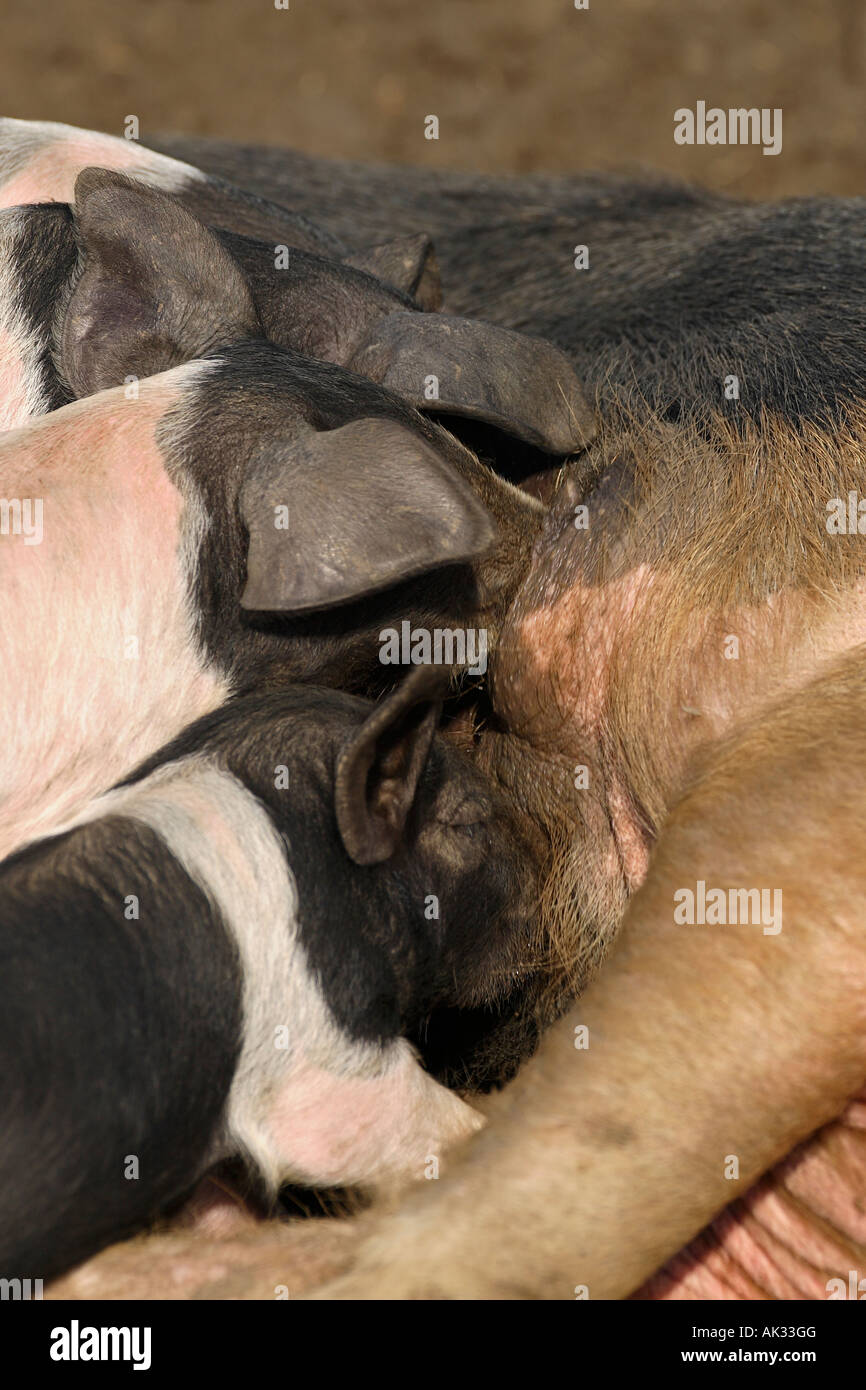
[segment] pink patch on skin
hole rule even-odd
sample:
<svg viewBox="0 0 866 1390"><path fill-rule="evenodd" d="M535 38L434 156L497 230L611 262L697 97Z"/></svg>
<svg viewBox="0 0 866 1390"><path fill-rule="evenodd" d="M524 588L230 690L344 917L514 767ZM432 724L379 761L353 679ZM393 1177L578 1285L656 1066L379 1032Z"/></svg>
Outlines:
<svg viewBox="0 0 866 1390"><path fill-rule="evenodd" d="M548 746L589 759L597 755L610 695L611 663L615 655L623 670L651 668L652 655L640 643L643 622L657 604L677 604L676 594L656 584L663 576L645 563L597 587L562 576L544 579L549 556L537 562L512 607L493 665L494 703L510 731L543 748ZM660 674L672 716L665 749L656 749L659 764L671 768L670 793L676 789L682 766L695 747L726 734L729 728L783 693L800 688L842 654L866 641L866 581L859 581L817 615L810 615L802 599L792 591L772 595L763 603L731 610L703 609L693 612L689 640L681 646L680 657ZM739 636L740 659L725 660L724 640L727 633ZM623 827L624 859L632 857L631 831Z"/></svg>
<svg viewBox="0 0 866 1390"><path fill-rule="evenodd" d="M866 1097L858 1097L850 1102L840 1118L840 1123L849 1128L860 1130L866 1130Z"/></svg>
<svg viewBox="0 0 866 1390"><path fill-rule="evenodd" d="M657 671L652 665L653 653L640 644L641 632L652 631L653 608L678 601L650 566L642 564L611 581L595 586L569 580L567 574L545 575L550 556L544 556L514 601L494 662L491 681L494 707L509 731L542 752L552 750L589 767L591 784L603 786L612 844L606 847L599 832L595 848L598 883L620 876L630 894L640 886L648 868L649 846L621 767L630 765L628 739L637 745L651 736L654 765L666 770L665 797L674 798L691 755L785 692L796 690L845 652L866 640L866 582L857 583L812 619L801 598L791 592L771 595L766 602L733 610L698 610L676 658ZM617 732L625 741L622 766L607 723L613 664L626 675L625 692L632 690L628 675L644 674L632 684L638 703L645 688L663 690L669 716L648 732L639 712L623 718ZM742 649L738 660L724 659L724 637L737 633Z"/></svg>
<svg viewBox="0 0 866 1390"><path fill-rule="evenodd" d="M0 189L0 208L40 202L72 202L76 177L83 168L95 166L134 173L154 171L160 162L165 164L167 176L183 167L140 146L135 142L83 131L73 139L56 139L36 150L27 166L13 175Z"/></svg>
<svg viewBox="0 0 866 1390"><path fill-rule="evenodd" d="M0 327L0 432L15 429L25 424L30 417L29 404L31 388L20 344L12 334Z"/></svg>
<svg viewBox="0 0 866 1390"><path fill-rule="evenodd" d="M508 646L508 650L497 658L496 690L505 703L505 713L516 732L533 719L534 692L554 685L560 700L560 712L566 714L577 730L595 730L602 715L607 698L610 657L615 643L635 617L638 602L650 591L654 576L648 565L640 565L622 577L597 587L577 583L569 586L558 598L520 617L501 644L500 653Z"/></svg>
<svg viewBox="0 0 866 1390"><path fill-rule="evenodd" d="M167 474L154 430L179 395L178 382L155 378L141 386L139 401L127 401L123 387L68 406L0 439L0 497L43 501L43 540L27 546L20 535L0 535L0 587L4 601L4 621L0 628L0 712L5 736L0 744L0 856L67 817L192 719L221 701L222 683L204 671L191 628L184 561L179 548L184 501Z"/></svg>
<svg viewBox="0 0 866 1390"><path fill-rule="evenodd" d="M254 1228L260 1219L239 1194L235 1193L223 1183L210 1176L201 1181L179 1214L178 1224L184 1228L203 1236L221 1238Z"/></svg>
<svg viewBox="0 0 866 1390"><path fill-rule="evenodd" d="M452 1092L435 1082L422 1068L406 1044L398 1062L376 1076L339 1076L303 1059L274 1101L267 1126L295 1180L318 1185L343 1185L362 1184L398 1174L421 1178L430 1155L441 1157L443 1147L464 1138L482 1126L483 1118Z"/></svg>
<svg viewBox="0 0 866 1390"><path fill-rule="evenodd" d="M631 801L618 774L614 772L610 777L607 791L609 813L615 842L627 888L630 893L636 892L646 876L649 862L649 850L643 830L637 818Z"/></svg>

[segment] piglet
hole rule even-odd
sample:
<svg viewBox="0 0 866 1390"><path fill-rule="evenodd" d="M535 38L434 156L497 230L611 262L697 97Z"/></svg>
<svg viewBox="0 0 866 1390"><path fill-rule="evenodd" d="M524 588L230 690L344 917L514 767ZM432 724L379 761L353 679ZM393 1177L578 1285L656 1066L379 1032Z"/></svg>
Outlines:
<svg viewBox="0 0 866 1390"><path fill-rule="evenodd" d="M452 437L383 388L336 367L250 340L144 381L74 403L0 439L0 721L0 855L54 826L97 792L104 791L188 723L239 691L275 687L300 678L376 695L394 681L394 665L383 664L380 633L409 624L427 631L483 627L492 643L535 536L539 505L500 480ZM69 345L70 361L97 371L102 353L115 350L105 316L103 327ZM244 310L243 287L226 283L227 312Z"/></svg>
<svg viewBox="0 0 866 1390"><path fill-rule="evenodd" d="M287 1180L309 1185L377 1185L398 1175L420 1177L446 1146L480 1126L478 1113L424 1071L406 1038L436 1006L471 1007L500 998L524 972L535 892L535 840L508 802L460 751L436 734L444 673L420 666L379 705L315 686L240 698L201 720L56 834L26 847L0 864L0 1031L3 1076L0 1121L0 1271L6 1277L49 1277L144 1224L180 1196L214 1163L231 1155L246 1158L271 1193Z"/></svg>
<svg viewBox="0 0 866 1390"><path fill-rule="evenodd" d="M595 426L572 366L553 345L480 322L421 312L411 297L360 268L301 250L291 250L224 229L209 229L175 196L111 170L87 168L75 180L74 209L53 203L0 212L0 424L11 429L31 416L136 376L150 376L239 338L262 336L300 353L346 366L390 387L420 409L481 420L549 452L567 453L584 447ZM226 315L225 285L242 278L248 290L243 311ZM96 361L79 352L94 341L99 345ZM426 255L420 243L403 261ZM417 261L407 283L423 274ZM378 269L383 258L369 257L366 264Z"/></svg>

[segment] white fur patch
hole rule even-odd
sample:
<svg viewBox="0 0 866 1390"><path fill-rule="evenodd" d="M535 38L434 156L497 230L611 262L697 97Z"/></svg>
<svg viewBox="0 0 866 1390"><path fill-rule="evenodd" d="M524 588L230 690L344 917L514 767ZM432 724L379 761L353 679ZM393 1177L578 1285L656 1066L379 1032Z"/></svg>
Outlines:
<svg viewBox="0 0 866 1390"><path fill-rule="evenodd" d="M177 192L207 177L192 166L150 150L135 141L52 122L36 122L0 117L0 207L48 201L72 202L76 176L83 168L93 166L123 171L166 191Z"/></svg>
<svg viewBox="0 0 866 1390"><path fill-rule="evenodd" d="M22 310L20 288L15 279L13 267L12 247L27 230L24 217L16 211L0 212L0 431L16 429L27 423L30 418L44 414L48 408L48 399L39 359L44 344L35 328L28 324Z"/></svg>
<svg viewBox="0 0 866 1390"><path fill-rule="evenodd" d="M224 1130L208 1162L240 1152L248 1154L272 1189L287 1179L313 1184L364 1184L395 1173L423 1174L423 1164L446 1144L479 1128L481 1117L424 1072L406 1040L382 1046L352 1041L337 1027L299 940L297 886L282 841L262 803L236 779L206 755L194 755L161 768L137 785L112 791L93 803L74 825L112 814L133 817L157 832L186 871L214 902L237 944L244 975L242 1048L226 1111Z"/></svg>

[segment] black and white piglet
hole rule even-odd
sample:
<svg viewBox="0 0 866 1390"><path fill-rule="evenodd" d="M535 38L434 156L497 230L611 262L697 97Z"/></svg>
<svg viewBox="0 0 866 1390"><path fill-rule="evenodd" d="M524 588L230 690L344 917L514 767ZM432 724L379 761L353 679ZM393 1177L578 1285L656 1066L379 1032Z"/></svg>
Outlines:
<svg viewBox="0 0 866 1390"><path fill-rule="evenodd" d="M470 1007L511 994L525 971L535 886L533 833L466 757L436 733L442 674L421 666L379 705L323 688L303 687L239 699L193 725L126 783L99 798L69 826L0 863L0 1277L49 1277L150 1220L221 1157L244 1155L272 1191L282 1182L367 1185L398 1175L421 1177L428 1158L480 1126L478 1114L424 1071L406 1038L437 1005Z"/></svg>
<svg viewBox="0 0 866 1390"><path fill-rule="evenodd" d="M206 227L176 196L109 169L87 168L75 180L73 208L55 202L0 212L0 424L12 429L31 417L135 376L148 377L241 337L261 336L297 352L348 367L391 388L418 408L481 420L549 452L566 453L584 447L595 426L572 366L552 344L482 322L419 312L418 303L359 264L416 287L429 263L430 243L423 237L379 247L355 265L260 240L227 229ZM2 125L0 121L0 171L2 175Z"/></svg>
<svg viewBox="0 0 866 1390"><path fill-rule="evenodd" d="M380 661L380 633L407 621L429 631L457 626L488 629L491 649L538 527L539 505L497 477L450 435L383 388L339 368L253 340L136 384L130 399L122 386L71 404L0 438L0 822L0 856L53 829L196 719L238 693L303 680L376 695L394 681L393 669ZM91 340L87 352L96 360L100 343Z"/></svg>

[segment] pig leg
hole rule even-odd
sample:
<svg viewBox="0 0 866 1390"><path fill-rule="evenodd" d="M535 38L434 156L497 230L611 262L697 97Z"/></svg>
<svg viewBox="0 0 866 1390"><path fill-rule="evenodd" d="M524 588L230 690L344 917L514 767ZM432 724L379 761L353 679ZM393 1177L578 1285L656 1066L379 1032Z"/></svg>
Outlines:
<svg viewBox="0 0 866 1390"><path fill-rule="evenodd" d="M503 1097L497 1113L445 1181L411 1195L364 1243L352 1273L320 1290L318 1298L572 1298L582 1285L593 1299L625 1297L801 1140L839 1114L866 1079L866 939L860 918L866 887L866 751L862 737L866 703L866 671L858 654L721 748L708 770L671 815L608 966L572 1013L548 1034L539 1053ZM754 925L679 925L674 894L700 880L711 886L782 889L781 931ZM588 1028L589 1048L574 1046L578 1025Z"/></svg>
<svg viewBox="0 0 866 1390"><path fill-rule="evenodd" d="M46 1300L280 1300L294 1297L346 1269L364 1224L337 1220L283 1221L258 1222L222 1235L180 1229L143 1236L114 1245L45 1287Z"/></svg>

